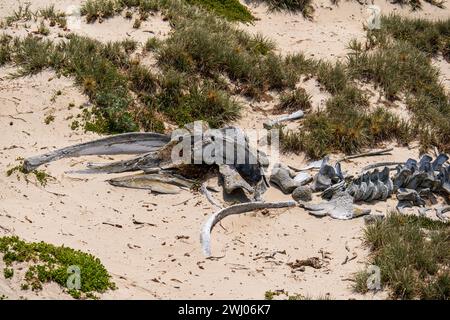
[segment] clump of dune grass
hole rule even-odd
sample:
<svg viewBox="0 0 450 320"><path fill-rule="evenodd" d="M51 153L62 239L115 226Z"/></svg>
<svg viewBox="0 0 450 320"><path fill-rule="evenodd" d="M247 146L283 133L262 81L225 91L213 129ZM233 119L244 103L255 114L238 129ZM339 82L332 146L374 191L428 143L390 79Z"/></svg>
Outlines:
<svg viewBox="0 0 450 320"><path fill-rule="evenodd" d="M281 11L281 10L293 12L300 12L304 17L308 19L312 19L314 11L313 2L312 0L263 0L268 4L270 11Z"/></svg>
<svg viewBox="0 0 450 320"><path fill-rule="evenodd" d="M383 220L367 226L365 230L365 240L371 251L369 263L380 268L381 276L381 285L390 292L391 297L397 299L450 299L450 224L422 217L402 215L394 212L390 214ZM355 290L362 293L367 292L367 272L363 271L355 274Z"/></svg>
<svg viewBox="0 0 450 320"><path fill-rule="evenodd" d="M293 68L287 63L287 59L276 54L273 50L273 43L260 35L250 35L221 20L209 15L203 15L195 19L176 20L175 29L173 35L163 43L157 52L157 58L162 68L169 67L188 74L200 74L205 77L214 77L218 74L223 74L237 84L239 92L256 98L267 90L281 90L294 87L300 76L299 67ZM305 58L302 62L309 63ZM295 62L301 62L298 58Z"/></svg>
<svg viewBox="0 0 450 320"><path fill-rule="evenodd" d="M9 35L3 34L1 35L0 36L0 66L2 66L11 61L11 38Z"/></svg>
<svg viewBox="0 0 450 320"><path fill-rule="evenodd" d="M280 96L280 102L274 109L274 113L283 113L292 112L300 110L307 110L311 108L311 95L308 94L304 88L298 88L292 91L284 93Z"/></svg>
<svg viewBox="0 0 450 320"><path fill-rule="evenodd" d="M450 19L433 21L417 18L409 18L394 14L391 14L387 16L382 16L381 23L381 30L376 30L372 31L372 36L381 38L380 37L388 35L395 39L407 42L419 50L427 54L434 56L439 53L442 53L445 57L446 49L450 40Z"/></svg>
<svg viewBox="0 0 450 320"><path fill-rule="evenodd" d="M396 139L406 142L411 139L411 130L409 125L387 110L380 107L370 111L368 97L359 89L353 86L348 86L328 100L326 104L326 108L306 115L301 127L296 130L282 131L280 138L284 150L296 152L304 152L311 158L320 158L331 152L342 152L350 154L358 151L363 148L373 146L385 140Z"/></svg>
<svg viewBox="0 0 450 320"><path fill-rule="evenodd" d="M155 37L152 37L147 40L144 46L145 50L151 52L149 51L154 51L159 48L160 48L161 44L161 41Z"/></svg>

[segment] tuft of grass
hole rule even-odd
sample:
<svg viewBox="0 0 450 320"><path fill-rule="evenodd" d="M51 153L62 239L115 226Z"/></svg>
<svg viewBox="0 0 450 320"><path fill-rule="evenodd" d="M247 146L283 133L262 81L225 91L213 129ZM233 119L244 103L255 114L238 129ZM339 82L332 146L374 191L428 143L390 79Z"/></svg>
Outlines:
<svg viewBox="0 0 450 320"><path fill-rule="evenodd" d="M98 258L86 253L63 246L59 247L42 242L38 243L29 243L19 239L18 237L0 237L0 253L3 254L3 261L10 267L17 263L21 263L26 262L30 264L24 278L24 283L22 287L24 290L30 287L35 291L41 290L44 283L55 282L66 289L69 277L71 276L70 267L77 267L80 271L80 289L68 289L67 292L75 298L88 297L95 297L93 293L102 293L110 289L115 289L115 285L110 279L111 277Z"/></svg>
<svg viewBox="0 0 450 320"><path fill-rule="evenodd" d="M221 1L213 0L186 0L188 4L199 6L208 10L231 21L251 22L255 19L247 7L240 3L239 0L219 0Z"/></svg>
<svg viewBox="0 0 450 320"><path fill-rule="evenodd" d="M39 16L46 20L48 20L51 27L58 25L61 28L66 28L67 24L67 21L64 12L59 12L54 8L54 4L44 8L37 11L37 16Z"/></svg>
<svg viewBox="0 0 450 320"><path fill-rule="evenodd" d="M105 19L112 17L118 13L122 9L118 1L114 0L88 0L84 2L81 8L81 14L86 17L87 23L92 23L98 20L101 22Z"/></svg>
<svg viewBox="0 0 450 320"><path fill-rule="evenodd" d="M365 232L366 243L370 246L371 254L369 263L380 268L382 285L390 289L390 293L393 298L408 299L450 299L450 275L449 271L450 261L450 224L421 217L401 215L395 212L390 214L383 220L366 227ZM355 289L360 292L368 291L364 284L364 271L356 274L356 284Z"/></svg>
<svg viewBox="0 0 450 320"><path fill-rule="evenodd" d="M293 12L300 12L304 18L311 19L313 18L314 8L312 4L314 2L311 0L262 0L267 3L271 11L281 11L283 10Z"/></svg>
<svg viewBox="0 0 450 320"><path fill-rule="evenodd" d="M48 36L50 34L50 30L49 29L46 25L44 21L45 20L42 20L39 25L37 31L37 33L44 36Z"/></svg>
<svg viewBox="0 0 450 320"><path fill-rule="evenodd" d="M346 67L343 63L339 62L333 65L332 63L328 62L320 62L317 69L317 79L320 84L328 91L332 94L335 94L345 89L348 83L349 79L348 79Z"/></svg>
<svg viewBox="0 0 450 320"><path fill-rule="evenodd" d="M139 19L135 19L134 23L133 24L133 28L135 29L139 29L141 27L142 21Z"/></svg>
<svg viewBox="0 0 450 320"><path fill-rule="evenodd" d="M145 50L151 52L149 51L154 51L161 47L161 41L155 37L152 37L147 40L145 44Z"/></svg>
<svg viewBox="0 0 450 320"><path fill-rule="evenodd" d="M45 117L44 122L47 126L48 125L55 120L55 116L53 115L49 115Z"/></svg>
<svg viewBox="0 0 450 320"><path fill-rule="evenodd" d="M283 113L294 112L300 110L307 110L311 108L311 95L308 94L304 88L298 88L290 92L284 93L280 96L280 103L274 108L274 112L280 114L278 113Z"/></svg>
<svg viewBox="0 0 450 320"><path fill-rule="evenodd" d="M201 83L190 82L188 83L184 81L182 74L175 71L169 71L162 81L162 91L158 94L157 99L159 105L159 109L170 118L169 119L181 126L199 119L208 122L211 127L215 128L220 127L229 122L238 118L240 114L241 105L233 99L224 91L216 87L214 83L208 81Z"/></svg>

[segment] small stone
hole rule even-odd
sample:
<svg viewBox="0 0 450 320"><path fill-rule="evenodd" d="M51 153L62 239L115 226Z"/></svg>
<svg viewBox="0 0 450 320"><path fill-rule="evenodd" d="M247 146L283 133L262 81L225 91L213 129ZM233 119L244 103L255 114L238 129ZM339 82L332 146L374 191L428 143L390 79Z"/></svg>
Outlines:
<svg viewBox="0 0 450 320"><path fill-rule="evenodd" d="M292 196L295 201L311 201L312 199L312 192L310 188L308 187L300 186L293 191Z"/></svg>

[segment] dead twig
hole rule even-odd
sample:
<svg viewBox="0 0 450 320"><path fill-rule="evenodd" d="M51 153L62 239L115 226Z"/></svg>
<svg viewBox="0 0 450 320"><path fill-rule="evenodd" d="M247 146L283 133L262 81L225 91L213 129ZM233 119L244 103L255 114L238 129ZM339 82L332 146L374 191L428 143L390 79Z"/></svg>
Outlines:
<svg viewBox="0 0 450 320"><path fill-rule="evenodd" d="M106 222L101 223L104 225L108 225L113 227L120 228L120 229L124 227L123 226L119 224L115 224Z"/></svg>

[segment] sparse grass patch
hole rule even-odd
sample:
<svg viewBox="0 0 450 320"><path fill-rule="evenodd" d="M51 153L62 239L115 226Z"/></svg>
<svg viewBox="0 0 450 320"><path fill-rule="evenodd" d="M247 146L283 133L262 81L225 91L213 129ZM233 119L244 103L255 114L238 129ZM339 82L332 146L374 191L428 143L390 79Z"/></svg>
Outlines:
<svg viewBox="0 0 450 320"><path fill-rule="evenodd" d="M17 237L0 237L0 253L3 254L3 260L9 268L16 263L22 263L24 262L31 263L25 275L23 290L30 287L35 291L41 290L44 283L55 282L67 289L67 284L69 278L73 273L70 268L75 267L79 268L81 280L80 283L80 289L68 289L67 292L75 298L95 298L94 293L102 293L111 289L115 289L115 284L111 282L109 274L98 258L86 253L62 246L63 247L59 247L42 242L38 243L29 243L21 240Z"/></svg>
<svg viewBox="0 0 450 320"><path fill-rule="evenodd" d="M390 293L393 298L408 299L450 299L450 275L449 271L450 261L450 224L431 220L427 218L403 215L396 213L391 213L382 221L367 226L365 230L365 239L371 250L371 255L369 263L380 268L382 285L390 289ZM356 291L364 292L368 289L364 284L364 271L356 274Z"/></svg>
<svg viewBox="0 0 450 320"><path fill-rule="evenodd" d="M49 29L46 25L44 21L45 20L42 20L39 25L37 31L37 33L44 36L48 36L50 34L50 30Z"/></svg>

